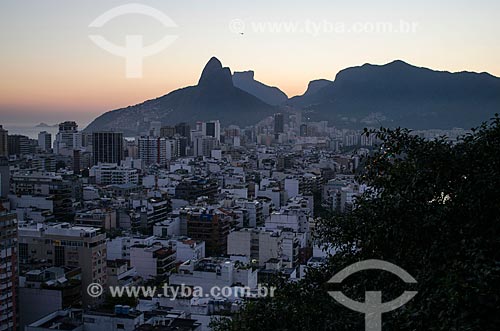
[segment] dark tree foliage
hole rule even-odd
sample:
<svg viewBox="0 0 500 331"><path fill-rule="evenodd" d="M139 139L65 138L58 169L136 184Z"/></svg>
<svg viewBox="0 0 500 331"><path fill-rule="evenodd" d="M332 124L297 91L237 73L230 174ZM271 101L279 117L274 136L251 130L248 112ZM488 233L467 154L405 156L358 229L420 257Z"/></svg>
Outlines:
<svg viewBox="0 0 500 331"><path fill-rule="evenodd" d="M326 292L333 285L326 283L334 274L354 262L370 259L380 259L396 264L410 273L419 283L410 285L385 271L363 271L349 277L336 288L357 301L363 301L365 290L383 291L383 302L396 298L405 290L415 290L419 293L403 307L383 315L383 330L500 330L500 258L500 119L497 114L494 118L453 144L444 137L430 141L418 137L403 129L380 129L375 132L382 142L379 149L364 161L364 171L358 179L372 189L358 199L356 208L350 213L321 219L318 232L320 241L337 251L323 268L310 271L304 279L295 284L279 280L277 293L274 298L248 302L233 320L217 320L213 322L214 330L364 330L364 315L350 310L335 302Z"/></svg>

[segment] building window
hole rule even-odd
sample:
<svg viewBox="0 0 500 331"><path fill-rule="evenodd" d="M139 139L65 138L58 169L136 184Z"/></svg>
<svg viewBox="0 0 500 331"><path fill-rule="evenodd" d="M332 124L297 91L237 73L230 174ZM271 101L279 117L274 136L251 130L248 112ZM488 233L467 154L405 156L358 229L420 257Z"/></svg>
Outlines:
<svg viewBox="0 0 500 331"><path fill-rule="evenodd" d="M119 323L116 325L116 329L121 329L121 330L125 329L125 328L124 324Z"/></svg>
<svg viewBox="0 0 500 331"><path fill-rule="evenodd" d="M65 253L64 246L55 246L55 265L57 266L61 266L65 265Z"/></svg>
<svg viewBox="0 0 500 331"><path fill-rule="evenodd" d="M24 243L19 243L19 255L20 259L24 261L24 260L28 260L28 244Z"/></svg>

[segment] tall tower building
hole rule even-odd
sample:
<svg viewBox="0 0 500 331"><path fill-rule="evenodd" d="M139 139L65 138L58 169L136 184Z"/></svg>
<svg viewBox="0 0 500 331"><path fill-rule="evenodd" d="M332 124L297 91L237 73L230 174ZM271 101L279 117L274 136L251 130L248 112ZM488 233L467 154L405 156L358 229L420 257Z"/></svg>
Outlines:
<svg viewBox="0 0 500 331"><path fill-rule="evenodd" d="M179 156L179 144L178 140L174 139L161 138L148 136L141 136L138 140L138 150L139 158L143 161L145 165L149 165L156 164L163 166L167 164L167 161L171 160Z"/></svg>
<svg viewBox="0 0 500 331"><path fill-rule="evenodd" d="M111 163L120 164L120 162L123 158L123 133L119 132L93 132L92 142L93 146L93 157L94 165L97 165L99 163Z"/></svg>
<svg viewBox="0 0 500 331"><path fill-rule="evenodd" d="M7 198L10 190L10 172L8 159L6 157L0 156L0 199L3 198Z"/></svg>
<svg viewBox="0 0 500 331"><path fill-rule="evenodd" d="M284 133L284 115L281 113L276 113L274 116L274 132L275 134Z"/></svg>
<svg viewBox="0 0 500 331"><path fill-rule="evenodd" d="M215 121L203 122L202 127L202 132L204 136L212 137L216 138L216 140L220 142L220 122L217 120L213 120Z"/></svg>
<svg viewBox="0 0 500 331"><path fill-rule="evenodd" d="M0 157L5 156L3 157L8 157L8 132L6 129L5 130L1 124L0 127Z"/></svg>
<svg viewBox="0 0 500 331"><path fill-rule="evenodd" d="M19 277L17 259L17 221L16 214L7 212L0 202L0 331L14 331L18 329L18 281Z"/></svg>
<svg viewBox="0 0 500 331"><path fill-rule="evenodd" d="M46 152L51 150L52 142L52 135L46 131L43 131L38 134L38 146L39 146L41 150Z"/></svg>
<svg viewBox="0 0 500 331"><path fill-rule="evenodd" d="M302 137L306 137L308 134L308 128L307 124L301 124L300 127L300 136Z"/></svg>
<svg viewBox="0 0 500 331"><path fill-rule="evenodd" d="M76 122L72 121L67 121L59 124L59 130L56 136L54 143L54 153L69 156L73 156L73 150L82 147L82 134L78 130L78 126Z"/></svg>
<svg viewBox="0 0 500 331"><path fill-rule="evenodd" d="M19 135L9 135L8 138L8 149L9 155L15 155L19 156L28 154L32 152L32 150L30 140L27 136Z"/></svg>
<svg viewBox="0 0 500 331"><path fill-rule="evenodd" d="M184 123L180 123L175 126L175 133L178 134L183 137L187 138L188 141L187 144L189 146L191 142L191 128L189 124L182 122Z"/></svg>

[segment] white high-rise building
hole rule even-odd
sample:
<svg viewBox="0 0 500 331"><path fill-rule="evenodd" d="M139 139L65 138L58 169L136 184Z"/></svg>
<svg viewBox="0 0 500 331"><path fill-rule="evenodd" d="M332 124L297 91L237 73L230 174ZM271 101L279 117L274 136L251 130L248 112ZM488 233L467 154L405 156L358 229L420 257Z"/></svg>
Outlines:
<svg viewBox="0 0 500 331"><path fill-rule="evenodd" d="M179 156L179 144L178 140L157 137L147 136L143 136L138 139L138 155L141 160L143 160L145 165L159 164L163 166L168 163L166 162Z"/></svg>
<svg viewBox="0 0 500 331"><path fill-rule="evenodd" d="M273 231L261 229L247 228L243 228L232 232L228 235L227 252L228 255L242 255L252 260L256 260L259 265L262 266L271 259L276 258L282 258L283 244L283 238L280 231Z"/></svg>
<svg viewBox="0 0 500 331"><path fill-rule="evenodd" d="M80 132L78 132L78 125L73 121L67 121L59 124L59 131L56 136L54 143L54 153L62 155L73 156L73 150L78 149L82 147L82 136Z"/></svg>
<svg viewBox="0 0 500 331"><path fill-rule="evenodd" d="M38 134L38 146L39 146L41 150L46 152L51 150L52 142L52 135L46 131L43 131Z"/></svg>
<svg viewBox="0 0 500 331"><path fill-rule="evenodd" d="M101 163L90 168L90 177L95 178L95 183L99 185L109 185L132 184L139 184L139 179L138 170L134 168L131 168L123 166L119 166L115 164Z"/></svg>

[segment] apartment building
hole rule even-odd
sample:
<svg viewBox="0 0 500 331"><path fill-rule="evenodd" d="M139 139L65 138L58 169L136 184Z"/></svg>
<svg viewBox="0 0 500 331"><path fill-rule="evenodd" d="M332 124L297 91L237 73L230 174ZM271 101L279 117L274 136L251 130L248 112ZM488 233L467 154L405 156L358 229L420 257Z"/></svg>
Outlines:
<svg viewBox="0 0 500 331"><path fill-rule="evenodd" d="M90 283L98 283L105 287L107 282L106 271L106 259L107 255L106 244L106 234L101 229L93 227L75 226L68 223L40 224L41 223L31 224L24 223L19 225L19 261L21 267L26 266L32 267L37 265L56 266L81 267L82 271L82 288L86 288ZM83 304L92 304L99 300L91 297L84 290L83 297Z"/></svg>

